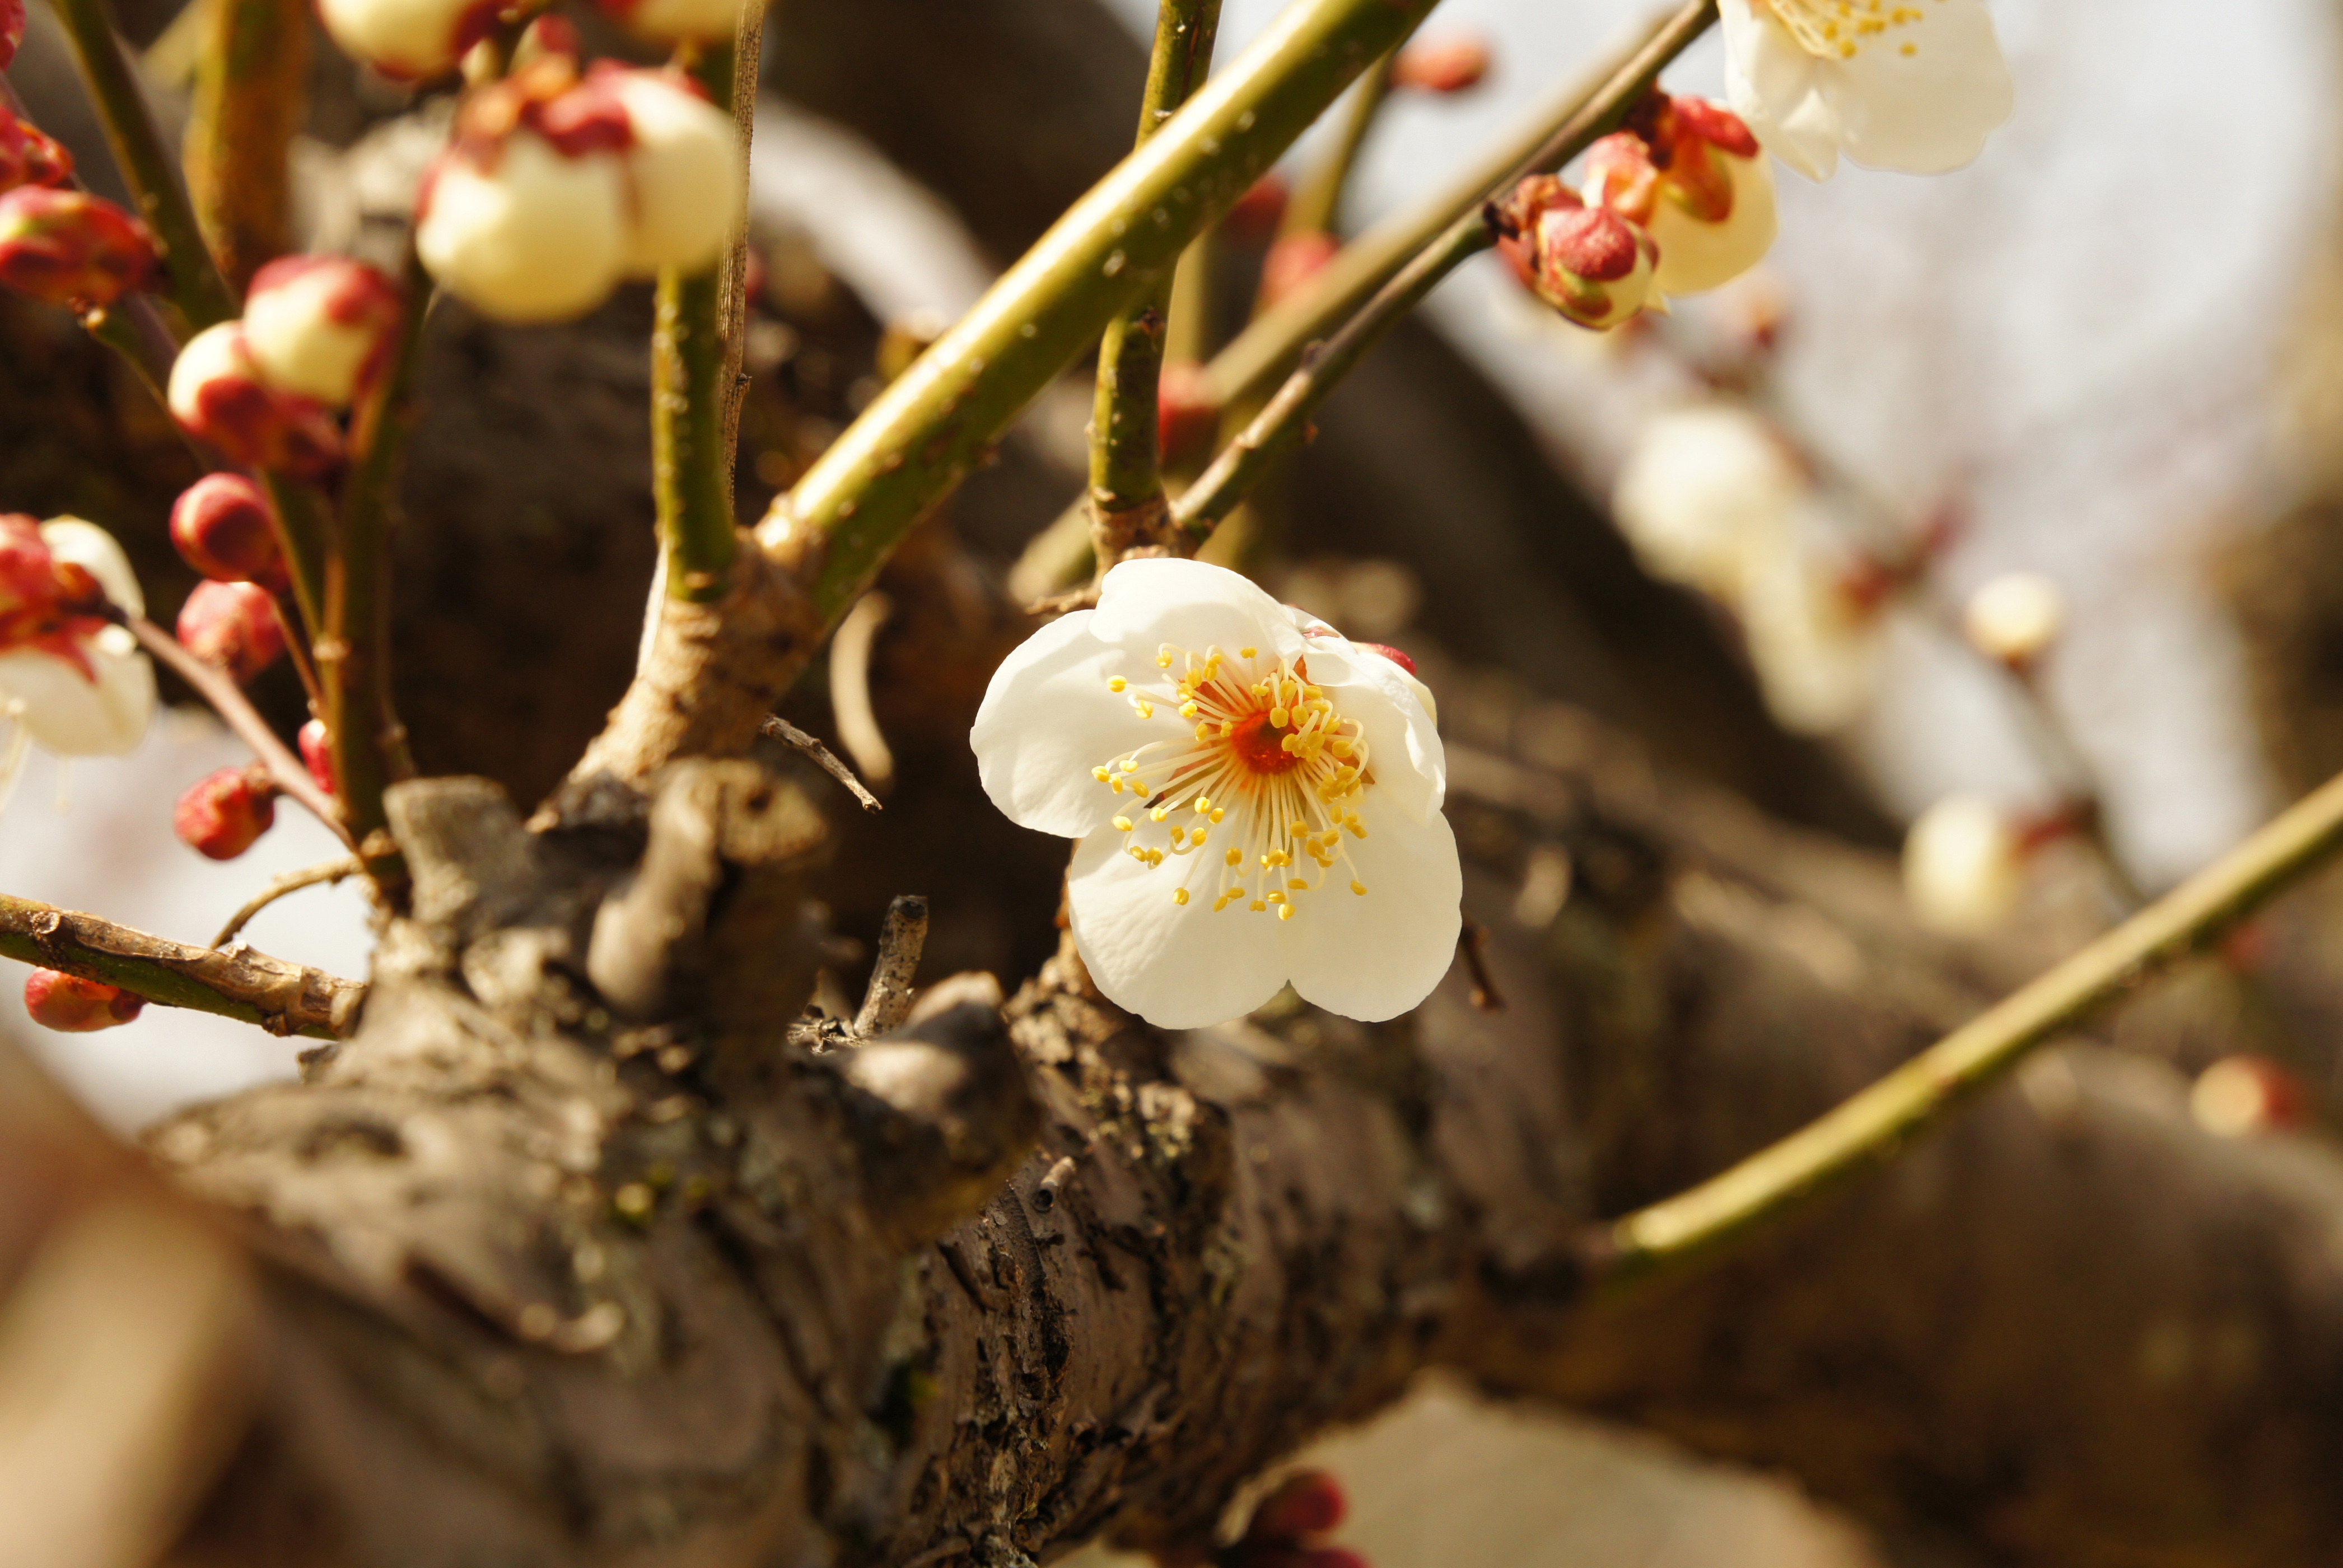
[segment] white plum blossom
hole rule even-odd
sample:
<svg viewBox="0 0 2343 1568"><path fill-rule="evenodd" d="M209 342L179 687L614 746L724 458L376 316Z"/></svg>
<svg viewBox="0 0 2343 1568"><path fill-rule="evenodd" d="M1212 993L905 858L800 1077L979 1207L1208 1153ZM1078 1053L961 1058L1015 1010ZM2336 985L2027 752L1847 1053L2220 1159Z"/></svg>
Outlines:
<svg viewBox="0 0 2343 1568"><path fill-rule="evenodd" d="M733 235L740 214L743 160L739 136L732 120L678 77L660 72L637 70L608 73L603 81L625 109L633 137L623 156L632 202L624 263L630 276L650 277L664 266L695 269L711 265Z"/></svg>
<svg viewBox="0 0 2343 1568"><path fill-rule="evenodd" d="M414 79L434 76L453 68L467 48L491 27L499 6L486 0L318 0L318 13L329 35L345 53L395 78Z"/></svg>
<svg viewBox="0 0 2343 1568"><path fill-rule="evenodd" d="M0 517L0 719L8 729L0 744L0 796L15 782L30 742L65 757L122 755L136 748L156 710L156 689L151 664L129 630L106 618L101 598L126 615L143 614L143 596L123 550L109 534L85 520L68 516L36 524L28 517Z"/></svg>
<svg viewBox="0 0 2343 1568"><path fill-rule="evenodd" d="M1809 178L1828 179L1841 153L1864 166L1921 174L1950 171L1972 161L2015 106L2014 86L1985 0L1720 0L1729 102L1767 149Z"/></svg>
<svg viewBox="0 0 2343 1568"><path fill-rule="evenodd" d="M1651 418L1640 428L1614 487L1613 514L1647 569L1659 578L1698 589L1727 604L1739 603L1757 562L1792 548L1797 514L1811 488L1798 464L1764 419L1730 402L1712 401L1673 409Z"/></svg>
<svg viewBox="0 0 2343 1568"><path fill-rule="evenodd" d="M1419 1004L1451 966L1460 929L1461 871L1454 839L1443 816L1445 757L1420 686L1398 661L1276 601L1238 573L1192 560L1141 558L1108 573L1098 608L1053 621L1014 651L994 674L970 734L983 785L995 805L1021 826L1079 839L1067 881L1071 933L1097 986L1107 998L1163 1028L1202 1028L1245 1014L1291 983L1306 1000L1365 1021L1393 1017Z"/></svg>
<svg viewBox="0 0 2343 1568"><path fill-rule="evenodd" d="M1606 206L1646 229L1659 252L1651 286L1665 297L1695 294L1717 288L1757 266L1768 252L1778 229L1772 166L1757 139L1736 116L1702 99L1654 94L1634 116L1634 128L1601 138L1588 152L1581 195L1589 206Z"/></svg>
<svg viewBox="0 0 2343 1568"><path fill-rule="evenodd" d="M1950 936L1977 936L1991 930L2010 917L2024 893L2024 836L2011 815L1990 799L1957 793L1939 800L1916 820L1907 832L1903 855L1904 879L1908 901L1923 924Z"/></svg>

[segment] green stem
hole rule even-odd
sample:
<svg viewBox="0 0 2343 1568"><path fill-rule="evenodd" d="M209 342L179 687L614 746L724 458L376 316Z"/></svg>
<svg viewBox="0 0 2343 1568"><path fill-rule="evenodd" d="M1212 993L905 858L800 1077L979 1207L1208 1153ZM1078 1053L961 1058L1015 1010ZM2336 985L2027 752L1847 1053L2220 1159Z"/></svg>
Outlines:
<svg viewBox="0 0 2343 1568"><path fill-rule="evenodd" d="M397 882L404 874L387 840L383 794L388 784L415 775L404 728L397 717L390 682L390 601L391 550L401 461L417 417L413 388L433 297L431 281L410 247L403 272L401 326L378 384L366 397L353 418L353 457L326 564L323 630L312 639L334 772L345 827L377 882Z"/></svg>
<svg viewBox="0 0 2343 1568"><path fill-rule="evenodd" d="M652 419L655 501L671 597L707 603L726 592L736 546L729 411L735 357L725 329L729 256L696 272L664 269L659 276L653 350ZM708 48L694 61L693 71L719 108L733 111L738 48L729 45Z"/></svg>
<svg viewBox="0 0 2343 1568"><path fill-rule="evenodd" d="M306 632L313 643L323 634L326 607L326 563L332 527L330 508L325 498L310 485L273 469L256 475L267 492L279 526L278 541L285 557L292 591Z"/></svg>
<svg viewBox="0 0 2343 1568"><path fill-rule="evenodd" d="M55 0L55 7L75 53L118 166L161 246L172 298L190 330L199 330L237 315L236 301L206 248L193 210L130 64L112 26L103 0Z"/></svg>
<svg viewBox="0 0 2343 1568"><path fill-rule="evenodd" d="M1091 492L1101 561L1116 557L1138 518L1160 519L1163 491L1159 467L1158 390L1174 280L1168 273L1110 321L1101 340L1091 445ZM1135 145L1141 146L1188 100L1210 67L1222 0L1161 0Z"/></svg>
<svg viewBox="0 0 2343 1568"><path fill-rule="evenodd" d="M2215 942L2223 931L2343 849L2343 776L2321 787L2195 878L1815 1122L1694 1189L1604 1226L1584 1245L1594 1277L1607 1282L1639 1276L1705 1255L1879 1161L2016 1066L2029 1051L2070 1030L2098 1006Z"/></svg>
<svg viewBox="0 0 2343 1568"><path fill-rule="evenodd" d="M1310 171L1292 192L1280 223L1279 237L1332 232L1336 226L1342 197L1368 135L1388 96L1393 64L1403 39L1381 57L1351 92L1346 113L1335 144L1322 162Z"/></svg>
<svg viewBox="0 0 2343 1568"><path fill-rule="evenodd" d="M306 115L309 33L307 0L198 0L207 13L205 41L196 67L192 115L185 144L185 170L196 220L229 281L241 290L261 265L289 249L289 146Z"/></svg>
<svg viewBox="0 0 2343 1568"><path fill-rule="evenodd" d="M1616 124L1672 60L1715 20L1715 0L1688 0L1618 61L1596 75L1422 206L1384 223L1344 246L1312 283L1257 318L1209 367L1212 396L1224 407L1265 391L1272 378L1285 373L1306 345L1350 316L1413 256L1436 244L1452 226L1527 173L1556 170Z"/></svg>
<svg viewBox="0 0 2343 1568"><path fill-rule="evenodd" d="M1295 0L1241 58L1212 79L1172 122L1096 186L927 354L882 394L779 503L759 531L768 547L800 551L821 540L812 608L831 620L860 592L895 542L971 468L1038 394L1101 334L1108 320L1172 262L1190 238L1227 208L1355 75L1432 9L1437 0Z"/></svg>
<svg viewBox="0 0 2343 1568"><path fill-rule="evenodd" d="M271 1033L331 1040L346 1038L355 1030L367 987L248 950L223 952L175 943L89 916L20 898L0 894L0 956L120 987L157 1004L215 1014L261 1026Z"/></svg>

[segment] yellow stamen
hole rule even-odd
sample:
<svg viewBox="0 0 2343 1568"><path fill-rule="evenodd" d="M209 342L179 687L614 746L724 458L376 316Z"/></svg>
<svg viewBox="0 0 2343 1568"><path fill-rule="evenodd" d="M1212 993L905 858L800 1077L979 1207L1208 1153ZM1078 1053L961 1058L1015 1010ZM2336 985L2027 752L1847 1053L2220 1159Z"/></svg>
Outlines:
<svg viewBox="0 0 2343 1568"><path fill-rule="evenodd" d="M1188 890L1184 888L1179 888L1174 890L1174 901L1176 905L1184 907L1190 900L1190 895Z"/></svg>
<svg viewBox="0 0 2343 1568"><path fill-rule="evenodd" d="M1112 819L1112 826L1121 832L1128 833L1134 830L1135 823L1126 816L1119 815Z"/></svg>
<svg viewBox="0 0 2343 1568"><path fill-rule="evenodd" d="M1364 896L1368 890L1362 881L1354 879L1350 884L1351 890L1356 895Z"/></svg>

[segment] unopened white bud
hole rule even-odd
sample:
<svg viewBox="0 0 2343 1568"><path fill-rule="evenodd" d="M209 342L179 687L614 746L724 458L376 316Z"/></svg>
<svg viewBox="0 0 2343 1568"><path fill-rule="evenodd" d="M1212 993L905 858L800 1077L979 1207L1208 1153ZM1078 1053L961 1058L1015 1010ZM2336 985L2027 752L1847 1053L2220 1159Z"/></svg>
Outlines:
<svg viewBox="0 0 2343 1568"><path fill-rule="evenodd" d="M390 76L410 79L428 77L451 70L467 49L481 36L499 8L495 0L318 0L319 15L329 35L345 53Z"/></svg>
<svg viewBox="0 0 2343 1568"><path fill-rule="evenodd" d="M1763 419L1732 405L1715 402L1664 413L1648 421L1638 434L1613 491L1614 515L1647 569L1659 578L1699 589L1726 602L1737 602L1744 590L1755 556L1785 548L1794 510L1808 487L1793 459Z"/></svg>
<svg viewBox="0 0 2343 1568"><path fill-rule="evenodd" d="M575 318L602 302L620 278L627 243L625 181L620 156L599 149L568 157L534 132L516 129L489 149L478 150L461 145L450 149L431 176L416 234L417 255L437 281L488 316L519 324Z"/></svg>
<svg viewBox="0 0 2343 1568"><path fill-rule="evenodd" d="M2024 890L2022 838L2012 818L1994 802L1971 795L1952 795L1932 805L1909 829L1904 848L1903 870L1907 899L1921 923L1948 935L1976 936L1998 927L2016 907Z"/></svg>
<svg viewBox="0 0 2343 1568"><path fill-rule="evenodd" d="M377 365L399 311L396 287L381 273L363 264L340 256L290 256L268 263L254 277L243 317L245 341L266 378L277 389L305 396L336 407L347 407Z"/></svg>
<svg viewBox="0 0 2343 1568"><path fill-rule="evenodd" d="M2038 573L2016 572L1996 578L1978 589L1970 598L1964 613L1964 628L1968 639L1980 652L2015 668L2031 665L2061 636L2066 618L2065 596L2055 581Z"/></svg>
<svg viewBox="0 0 2343 1568"><path fill-rule="evenodd" d="M632 199L624 264L629 276L648 277L667 266L692 270L712 265L739 226L745 196L739 135L731 119L676 79L657 71L612 72L600 82L623 106L633 139L623 156Z"/></svg>

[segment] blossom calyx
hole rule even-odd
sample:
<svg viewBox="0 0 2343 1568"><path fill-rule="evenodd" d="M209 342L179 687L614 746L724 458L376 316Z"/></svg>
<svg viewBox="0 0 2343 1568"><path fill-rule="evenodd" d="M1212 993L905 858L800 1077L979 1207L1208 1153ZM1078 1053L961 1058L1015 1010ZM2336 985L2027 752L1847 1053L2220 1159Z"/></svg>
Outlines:
<svg viewBox="0 0 2343 1568"><path fill-rule="evenodd" d="M1103 579L1098 608L1061 617L1012 652L994 674L970 734L986 793L1016 823L1078 839L1068 883L1070 930L1095 983L1109 999L1165 1029L1203 1027L1252 1011L1290 981L1304 999L1352 1018L1382 1020L1415 1007L1452 965L1460 922L1461 867L1444 816L1445 759L1434 724L1402 668L1280 604L1239 574L1193 560L1145 558L1119 564Z"/></svg>
<svg viewBox="0 0 2343 1568"><path fill-rule="evenodd" d="M136 1019L145 1005L145 998L113 985L46 969L34 969L26 979L24 994L27 1012L34 1022L60 1032L93 1032L118 1026Z"/></svg>
<svg viewBox="0 0 2343 1568"><path fill-rule="evenodd" d="M243 475L221 473L206 476L183 492L174 505L170 522L171 538L184 559L206 578L218 582L255 582L273 594L285 592L290 583L279 544L273 510L259 487Z"/></svg>
<svg viewBox="0 0 2343 1568"><path fill-rule="evenodd" d="M472 45L489 35L503 7L499 0L318 0L318 15L331 38L346 54L393 79L421 80L452 70Z"/></svg>
<svg viewBox="0 0 2343 1568"><path fill-rule="evenodd" d="M28 739L62 756L122 755L133 749L144 734L156 703L152 665L119 616L143 614L144 599L126 558L110 535L80 518L64 517L35 524L22 516L0 517L0 719L20 724Z"/></svg>
<svg viewBox="0 0 2343 1568"><path fill-rule="evenodd" d="M0 193L24 186L57 186L70 178L74 165L69 150L26 122L0 108Z"/></svg>
<svg viewBox="0 0 2343 1568"><path fill-rule="evenodd" d="M237 859L273 825L277 787L264 767L256 763L244 768L225 768L203 778L181 795L174 809L174 831L182 842L213 860Z"/></svg>
<svg viewBox="0 0 2343 1568"><path fill-rule="evenodd" d="M108 306L124 294L147 286L156 274L160 257L151 233L144 223L116 205L77 190L25 184L0 196L0 284L53 304L93 307Z"/></svg>
<svg viewBox="0 0 2343 1568"><path fill-rule="evenodd" d="M1589 205L1607 206L1648 230L1659 250L1654 286L1664 295L1692 294L1717 287L1758 264L1769 250L1778 226L1771 166L1748 126L1729 111L1694 97L1671 97L1654 91L1639 103L1627 129L1604 137L1590 148L1582 194Z"/></svg>
<svg viewBox="0 0 2343 1568"><path fill-rule="evenodd" d="M345 256L297 256L278 258L262 266L253 277L243 315L244 340L265 378L275 389L337 408L346 407L380 374L401 309L397 286L379 270Z"/></svg>
<svg viewBox="0 0 2343 1568"><path fill-rule="evenodd" d="M270 593L251 582L205 580L192 589L177 618L176 634L181 644L200 659L225 668L239 684L249 683L286 652L285 633Z"/></svg>
<svg viewBox="0 0 2343 1568"><path fill-rule="evenodd" d="M340 429L325 406L312 398L280 390L267 380L247 341L242 322L222 322L199 333L182 348L172 368L166 397L173 415L188 433L213 445L231 459L249 466L313 475L330 469L341 459L343 446Z"/></svg>
<svg viewBox="0 0 2343 1568"><path fill-rule="evenodd" d="M1589 206L1554 176L1540 175L1524 178L1497 211L1501 251L1524 285L1569 320L1594 329L1606 329L1631 318L1654 297L1653 276L1659 256L1650 234L1610 208Z"/></svg>

